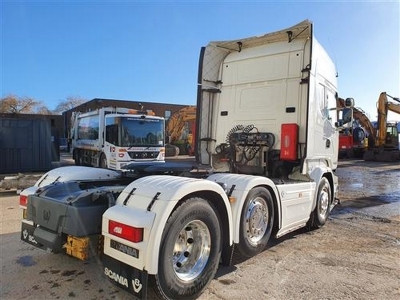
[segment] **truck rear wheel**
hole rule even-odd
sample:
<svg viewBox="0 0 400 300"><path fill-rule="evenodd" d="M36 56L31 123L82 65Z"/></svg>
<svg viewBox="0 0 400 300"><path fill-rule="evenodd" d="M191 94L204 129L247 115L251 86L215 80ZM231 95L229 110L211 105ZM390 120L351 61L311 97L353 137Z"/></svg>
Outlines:
<svg viewBox="0 0 400 300"><path fill-rule="evenodd" d="M167 222L163 232L160 250L158 273L155 277L157 292L165 299L195 299L202 293L214 276L218 268L222 246L222 235L219 218L215 210L211 204L203 199L195 197L187 200L174 211Z"/></svg>
<svg viewBox="0 0 400 300"><path fill-rule="evenodd" d="M240 254L245 257L252 257L264 250L270 238L274 220L274 206L272 197L269 191L264 188L258 187L251 190L248 194L242 210L240 225L240 240L237 248Z"/></svg>
<svg viewBox="0 0 400 300"><path fill-rule="evenodd" d="M312 228L319 228L323 226L326 222L330 212L330 207L332 195L331 188L330 184L327 178L322 177L319 184L317 192L316 206L314 210L311 215L310 219Z"/></svg>

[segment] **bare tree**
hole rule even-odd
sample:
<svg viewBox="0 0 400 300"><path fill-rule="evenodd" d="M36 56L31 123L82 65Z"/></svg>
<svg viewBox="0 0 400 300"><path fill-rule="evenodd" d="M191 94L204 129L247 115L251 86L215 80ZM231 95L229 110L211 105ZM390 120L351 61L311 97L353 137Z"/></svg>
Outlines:
<svg viewBox="0 0 400 300"><path fill-rule="evenodd" d="M69 96L71 97L67 97L66 100L60 102L55 109L54 112L60 114L65 111L69 110L86 102L88 101L84 99L79 97L75 97Z"/></svg>
<svg viewBox="0 0 400 300"><path fill-rule="evenodd" d="M21 114L36 113L36 110L38 106L42 104L41 102L37 101L32 98L28 97L18 97L14 95L9 95L0 99L0 112L3 113L12 113ZM42 107L44 107L43 104Z"/></svg>
<svg viewBox="0 0 400 300"><path fill-rule="evenodd" d="M53 111L49 110L46 106L42 105L40 107L39 105L35 111L36 114L47 115L52 115L57 114Z"/></svg>
<svg viewBox="0 0 400 300"><path fill-rule="evenodd" d="M84 99L79 97L67 97L66 100L60 102L54 111L49 110L42 102L29 97L20 97L13 95L8 95L0 99L0 113L5 113L28 114L43 114L47 115L52 114L62 114L63 112L73 108L88 101Z"/></svg>

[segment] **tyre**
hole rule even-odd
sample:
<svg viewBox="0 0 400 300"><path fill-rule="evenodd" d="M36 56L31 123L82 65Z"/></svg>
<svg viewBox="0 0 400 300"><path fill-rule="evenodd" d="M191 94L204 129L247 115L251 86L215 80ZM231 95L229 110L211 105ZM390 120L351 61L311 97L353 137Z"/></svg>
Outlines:
<svg viewBox="0 0 400 300"><path fill-rule="evenodd" d="M332 197L332 193L330 184L326 177L322 177L318 187L317 193L316 206L314 210L311 215L310 219L312 228L319 228L323 226L326 222L330 212L330 206Z"/></svg>
<svg viewBox="0 0 400 300"><path fill-rule="evenodd" d="M254 256L264 250L269 240L273 226L274 220L274 205L272 197L269 191L264 188L258 187L251 190L248 194L242 210L240 225L240 241L236 248L242 256L248 258Z"/></svg>
<svg viewBox="0 0 400 300"><path fill-rule="evenodd" d="M163 232L160 250L158 268L158 273L155 277L156 287L156 291L163 299L196 299L205 289L214 276L218 268L222 247L222 235L219 217L211 204L203 199L195 197L187 200L174 211L167 222Z"/></svg>
<svg viewBox="0 0 400 300"><path fill-rule="evenodd" d="M355 127L353 131L353 141L357 143L363 142L365 138L366 137L365 132L362 127Z"/></svg>
<svg viewBox="0 0 400 300"><path fill-rule="evenodd" d="M100 156L99 165L100 169L101 168L107 169L108 168L107 164L107 160L105 155L103 152Z"/></svg>
<svg viewBox="0 0 400 300"><path fill-rule="evenodd" d="M75 155L75 165L80 166L82 165L82 156L80 152L80 150L76 150Z"/></svg>

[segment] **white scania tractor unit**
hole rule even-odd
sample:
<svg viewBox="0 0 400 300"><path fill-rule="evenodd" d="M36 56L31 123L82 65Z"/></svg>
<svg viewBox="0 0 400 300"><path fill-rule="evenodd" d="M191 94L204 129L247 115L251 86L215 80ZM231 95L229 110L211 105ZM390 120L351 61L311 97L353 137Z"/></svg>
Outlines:
<svg viewBox="0 0 400 300"><path fill-rule="evenodd" d="M112 282L140 298L146 298L150 287L163 299L195 299L205 290L215 274L220 263L230 265L234 250L245 257L251 257L264 250L271 236L279 237L304 226L318 228L324 225L331 210L337 202L338 180L334 173L338 163L338 129L346 120L337 120L336 102L337 94L336 70L332 61L313 35L313 24L307 20L287 29L256 37L210 43L201 49L199 66L196 126L196 166L174 163L132 165L120 171L96 176L94 171L87 171L87 178L83 178L83 169L76 170L82 174L77 180L72 180L75 166L70 167L64 176L61 168L49 172L34 186L21 194L21 205L25 211L21 239L39 247L66 252L81 259L87 257L82 243L101 240L104 273ZM351 107L354 102L350 99L346 102Z"/></svg>

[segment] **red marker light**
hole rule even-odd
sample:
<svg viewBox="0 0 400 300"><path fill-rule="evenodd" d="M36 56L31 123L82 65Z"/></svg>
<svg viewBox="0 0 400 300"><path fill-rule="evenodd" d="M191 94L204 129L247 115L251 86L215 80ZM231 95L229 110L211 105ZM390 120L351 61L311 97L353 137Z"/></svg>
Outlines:
<svg viewBox="0 0 400 300"><path fill-rule="evenodd" d="M130 241L135 243L143 241L143 228L138 228L134 227L121 223L111 220L109 220L108 232L113 235Z"/></svg>
<svg viewBox="0 0 400 300"><path fill-rule="evenodd" d="M24 206L25 207L27 206L28 198L26 195L20 195L20 206Z"/></svg>

